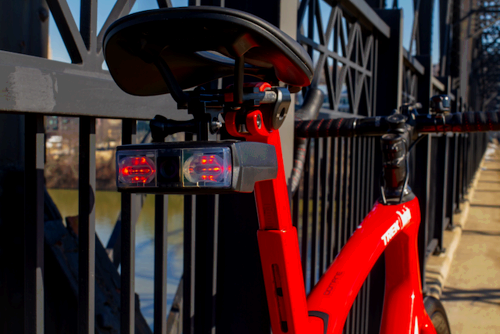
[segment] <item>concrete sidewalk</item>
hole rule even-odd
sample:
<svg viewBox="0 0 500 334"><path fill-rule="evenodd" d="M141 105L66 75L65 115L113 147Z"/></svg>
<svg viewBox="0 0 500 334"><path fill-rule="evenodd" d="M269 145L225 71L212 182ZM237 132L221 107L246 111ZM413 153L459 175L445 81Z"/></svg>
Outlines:
<svg viewBox="0 0 500 334"><path fill-rule="evenodd" d="M467 201L460 216L455 217L455 221L458 226L452 231L445 231L444 245L447 249L445 253L439 256L432 256L428 259L426 280L431 294L439 296L447 312L453 334L470 333L500 333L500 147L490 144L488 151L474 182Z"/></svg>

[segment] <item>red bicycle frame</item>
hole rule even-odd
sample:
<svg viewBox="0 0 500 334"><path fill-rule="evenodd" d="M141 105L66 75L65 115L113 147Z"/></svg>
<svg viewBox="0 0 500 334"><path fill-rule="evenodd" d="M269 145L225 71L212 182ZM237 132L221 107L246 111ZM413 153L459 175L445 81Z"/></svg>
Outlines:
<svg viewBox="0 0 500 334"><path fill-rule="evenodd" d="M379 256L385 251L386 267L386 277L383 315L380 333L386 334L403 333L414 334L419 333L428 334L436 332L424 307L420 276L417 241L420 218L420 212L417 198L399 205L384 205L377 202L371 211L350 238L337 257L315 286L307 298L303 279L297 231L292 224L288 194L282 156L279 131L268 132L257 119L263 116L258 109L248 114L246 121L248 133L243 134L237 131L235 112L228 112L225 119L226 128L231 135L238 137L245 137L247 141L267 142L275 147L278 159L278 174L276 179L258 182L255 186L255 193L259 222L258 241L273 333L302 334L308 333L327 334L340 334L349 311L363 283Z"/></svg>

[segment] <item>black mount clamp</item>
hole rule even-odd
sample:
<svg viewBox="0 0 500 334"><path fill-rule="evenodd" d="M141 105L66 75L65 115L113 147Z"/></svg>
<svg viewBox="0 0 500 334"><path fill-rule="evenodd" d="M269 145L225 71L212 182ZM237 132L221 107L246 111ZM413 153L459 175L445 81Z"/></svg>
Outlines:
<svg viewBox="0 0 500 334"><path fill-rule="evenodd" d="M160 115L156 115L150 122L153 142L163 142L166 136L181 132L194 133L198 135L198 140L207 140L210 135L216 135L223 125L219 115L229 111L235 111L244 116L248 112L260 108L264 117L263 122L268 129L278 130L285 120L291 101L291 95L287 88L281 87L271 87L263 91L256 87L244 86L243 81L244 72L242 65L244 61L243 56L236 58L234 82L232 89L210 90L199 87L189 92L184 92L177 82L168 65L162 58L158 56L155 63L169 89L172 96L178 105L178 109L188 109L188 113L194 116L193 120L183 121L170 120ZM232 101L226 101L227 93L232 95ZM240 117L244 123L246 117Z"/></svg>

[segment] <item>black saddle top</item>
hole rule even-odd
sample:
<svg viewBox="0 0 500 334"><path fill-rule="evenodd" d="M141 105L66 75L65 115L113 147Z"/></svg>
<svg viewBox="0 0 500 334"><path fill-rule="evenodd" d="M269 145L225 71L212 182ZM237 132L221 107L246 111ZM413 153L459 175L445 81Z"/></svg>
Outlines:
<svg viewBox="0 0 500 334"><path fill-rule="evenodd" d="M313 74L312 62L309 56L297 42L273 25L253 15L241 11L217 7L193 7L158 9L133 14L115 21L107 30L104 39L104 54L110 73L120 88L129 94L144 96L163 94L170 92L153 62L156 56L161 56L169 66L179 85L184 89L200 85L222 77L234 75L234 58L243 55L245 63L244 74L254 76L262 80L274 83L279 80L291 86L302 87L310 84Z"/></svg>

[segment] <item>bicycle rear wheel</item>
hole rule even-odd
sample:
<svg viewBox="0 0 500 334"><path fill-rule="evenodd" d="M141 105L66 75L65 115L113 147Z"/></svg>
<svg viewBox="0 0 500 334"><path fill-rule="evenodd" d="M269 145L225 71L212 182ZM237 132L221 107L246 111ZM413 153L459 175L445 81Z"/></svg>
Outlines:
<svg viewBox="0 0 500 334"><path fill-rule="evenodd" d="M425 308L436 330L437 334L450 334L451 330L449 324L445 310L441 302L437 299L431 296L424 297L424 302Z"/></svg>

